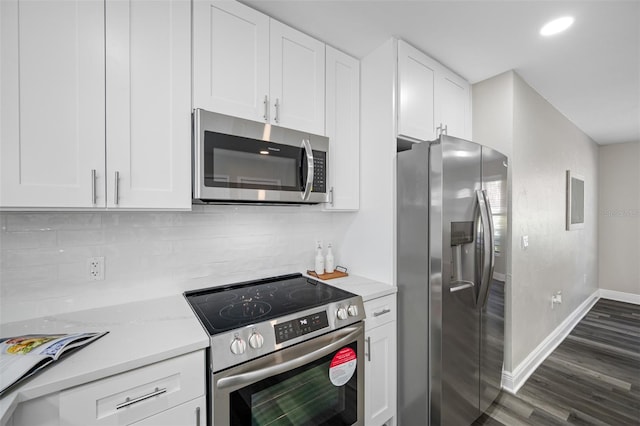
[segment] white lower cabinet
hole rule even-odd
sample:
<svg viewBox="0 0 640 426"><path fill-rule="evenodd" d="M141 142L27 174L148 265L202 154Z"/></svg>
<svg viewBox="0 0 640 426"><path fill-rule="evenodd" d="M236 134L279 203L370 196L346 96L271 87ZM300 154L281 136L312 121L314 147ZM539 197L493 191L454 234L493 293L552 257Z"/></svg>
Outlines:
<svg viewBox="0 0 640 426"><path fill-rule="evenodd" d="M397 367L396 296L390 295L364 302L366 315L365 329L365 426L373 426L390 425L395 424L396 412L397 376Z"/></svg>
<svg viewBox="0 0 640 426"><path fill-rule="evenodd" d="M173 425L197 426L206 424L205 351L200 350L81 385L19 404L7 424L13 426L44 425L48 426L133 425L152 425L156 426Z"/></svg>
<svg viewBox="0 0 640 426"><path fill-rule="evenodd" d="M174 426L178 425L185 426L206 426L206 398L203 396L199 398L180 405L132 424L132 426Z"/></svg>
<svg viewBox="0 0 640 426"><path fill-rule="evenodd" d="M199 351L163 361L130 371L63 391L60 395L59 415L61 424L82 426L97 425L128 425L158 414L205 395L205 360L204 351ZM195 413L191 413L188 417L195 419ZM185 417L185 424L190 424Z"/></svg>

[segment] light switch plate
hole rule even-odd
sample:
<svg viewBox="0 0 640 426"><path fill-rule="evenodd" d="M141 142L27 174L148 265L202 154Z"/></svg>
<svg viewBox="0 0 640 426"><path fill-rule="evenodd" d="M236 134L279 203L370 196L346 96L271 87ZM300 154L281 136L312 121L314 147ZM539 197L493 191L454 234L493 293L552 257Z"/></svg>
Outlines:
<svg viewBox="0 0 640 426"><path fill-rule="evenodd" d="M523 237L522 235L522 247L523 249L527 249L529 245L529 242L528 235L524 235Z"/></svg>

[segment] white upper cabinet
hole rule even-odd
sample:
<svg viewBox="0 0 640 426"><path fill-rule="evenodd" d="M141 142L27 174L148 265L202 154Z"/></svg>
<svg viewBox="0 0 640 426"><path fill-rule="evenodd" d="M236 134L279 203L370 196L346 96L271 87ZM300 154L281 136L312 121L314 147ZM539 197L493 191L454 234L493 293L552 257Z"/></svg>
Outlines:
<svg viewBox="0 0 640 426"><path fill-rule="evenodd" d="M190 0L137 1L133 0L106 1L106 38L107 56L106 87L107 207L112 208L191 208L191 158L190 147L191 123L190 106L191 72L190 63L191 17Z"/></svg>
<svg viewBox="0 0 640 426"><path fill-rule="evenodd" d="M329 210L359 210L360 140L360 64L358 60L343 53L327 45L326 50L326 134L330 139L329 177L330 201L325 207Z"/></svg>
<svg viewBox="0 0 640 426"><path fill-rule="evenodd" d="M194 107L252 120L267 121L269 117L269 17L238 2L224 1L194 0L193 5L193 99Z"/></svg>
<svg viewBox="0 0 640 426"><path fill-rule="evenodd" d="M1 177L0 208L96 208L115 207L138 208L190 208L190 21L190 0L127 1L123 0L51 0L47 1L3 0L0 4L2 27L1 76Z"/></svg>
<svg viewBox="0 0 640 426"><path fill-rule="evenodd" d="M101 0L35 1L1 0L0 9L0 207L61 207L74 208L94 206L94 201L104 203L105 126L104 121L105 101L104 4Z"/></svg>
<svg viewBox="0 0 640 426"><path fill-rule="evenodd" d="M436 76L438 63L408 44L400 40L398 46L398 135L420 140L432 140L436 138L436 119L435 100Z"/></svg>
<svg viewBox="0 0 640 426"><path fill-rule="evenodd" d="M468 82L455 74L445 69L442 69L437 80L437 88L436 95L438 102L440 115L437 121L439 126L446 126L446 134L466 139L472 139L471 128L471 109L470 86Z"/></svg>
<svg viewBox="0 0 640 426"><path fill-rule="evenodd" d="M272 107L272 123L281 126L321 135L325 135L325 47L323 43L277 21L271 19L270 38L270 88Z"/></svg>
<svg viewBox="0 0 640 426"><path fill-rule="evenodd" d="M193 4L193 107L322 135L325 135L325 47L323 43L238 2L211 0L196 0Z"/></svg>
<svg viewBox="0 0 640 426"><path fill-rule="evenodd" d="M398 45L398 136L421 141L433 140L437 138L442 130L449 135L467 139L471 139L471 104L469 83L420 51L400 39Z"/></svg>

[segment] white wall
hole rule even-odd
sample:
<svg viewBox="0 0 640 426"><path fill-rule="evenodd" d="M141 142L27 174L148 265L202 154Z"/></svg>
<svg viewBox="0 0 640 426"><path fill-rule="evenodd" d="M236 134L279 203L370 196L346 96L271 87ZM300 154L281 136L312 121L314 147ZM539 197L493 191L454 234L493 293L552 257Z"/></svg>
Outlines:
<svg viewBox="0 0 640 426"><path fill-rule="evenodd" d="M598 199L598 146L513 72L508 72L473 86L474 140L509 153L510 163L510 261L507 265L506 306L505 370L512 371L583 302L598 289L597 205ZM585 177L585 229L565 231L566 169ZM563 304L552 309L550 299L555 291L563 291ZM526 250L521 247L521 239L525 234L529 239L529 246Z"/></svg>
<svg viewBox="0 0 640 426"><path fill-rule="evenodd" d="M598 213L599 229L599 285L601 289L640 295L640 142L599 146L599 209Z"/></svg>
<svg viewBox="0 0 640 426"><path fill-rule="evenodd" d="M515 74L514 85L514 141L512 162L512 309L512 367L516 366L598 288L597 210L598 206L598 148L594 142ZM585 229L566 231L566 169L585 177ZM562 291L563 303L552 310L550 300L555 291ZM529 248L522 250L520 244L522 235L529 235Z"/></svg>
<svg viewBox="0 0 640 426"><path fill-rule="evenodd" d="M179 293L188 290L313 269L315 239L333 242L336 264L344 264L341 254L342 238L354 214L321 212L319 206L194 206L194 212L40 213L0 213L0 323L52 314L109 305ZM105 256L106 276L104 281L89 281L86 260L94 256Z"/></svg>

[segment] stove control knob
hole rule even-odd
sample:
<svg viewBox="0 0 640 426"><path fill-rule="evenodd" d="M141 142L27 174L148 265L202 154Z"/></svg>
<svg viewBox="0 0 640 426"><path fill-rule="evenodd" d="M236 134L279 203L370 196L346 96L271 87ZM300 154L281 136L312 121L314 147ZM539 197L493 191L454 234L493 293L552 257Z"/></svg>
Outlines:
<svg viewBox="0 0 640 426"><path fill-rule="evenodd" d="M246 349L246 345L245 341L241 338L239 337L235 337L231 343L230 349L232 353L236 355L240 355L244 353Z"/></svg>
<svg viewBox="0 0 640 426"><path fill-rule="evenodd" d="M347 319L348 317L347 309L346 309L343 307L339 307L337 311L336 315L338 319L343 320Z"/></svg>
<svg viewBox="0 0 640 426"><path fill-rule="evenodd" d="M251 348L255 349L259 349L263 346L264 342L264 338L261 334L257 332L253 332L249 338L249 344Z"/></svg>
<svg viewBox="0 0 640 426"><path fill-rule="evenodd" d="M353 317L358 315L358 307L355 305L349 305L347 309L348 311L348 315Z"/></svg>

